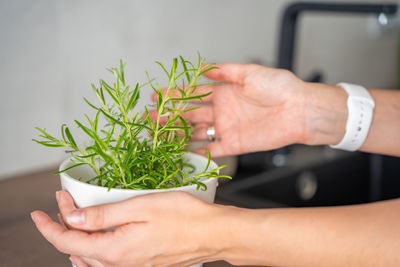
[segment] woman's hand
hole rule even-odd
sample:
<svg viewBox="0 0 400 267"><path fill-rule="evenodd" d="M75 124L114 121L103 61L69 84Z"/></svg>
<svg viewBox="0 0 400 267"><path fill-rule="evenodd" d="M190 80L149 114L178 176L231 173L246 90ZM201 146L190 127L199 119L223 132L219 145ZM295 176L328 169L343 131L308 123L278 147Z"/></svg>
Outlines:
<svg viewBox="0 0 400 267"><path fill-rule="evenodd" d="M214 126L216 133L217 140L206 146L214 157L275 149L284 146L296 143L311 145L333 145L339 143L344 136L348 114L347 101L347 93L339 87L325 84L303 82L290 72L285 70L269 68L257 65L226 63L217 65L218 69L212 70L204 75L211 79L225 84L206 87L198 87L199 94L213 92L204 101L210 105L205 105L200 109L186 113L188 117L195 126L193 140L207 140L206 130L210 126ZM368 136L360 150L368 152L390 155L400 156L400 140L398 136L400 132L400 92L396 91L374 90L369 90L375 101L375 108L372 122Z"/></svg>
<svg viewBox="0 0 400 267"><path fill-rule="evenodd" d="M218 141L212 143L207 147L214 157L225 155L238 154L263 150L268 150L299 142L303 139L304 129L303 101L304 97L302 90L303 82L290 72L285 70L268 68L256 65L233 64L228 63L217 65L218 69L209 72L205 75L213 80L226 82L221 85L216 85L200 89L213 92L207 100L213 104L209 106L204 106L200 109L189 113L189 118L193 123L198 125L195 131L194 139L206 140L206 127L212 124L215 128Z"/></svg>
<svg viewBox="0 0 400 267"><path fill-rule="evenodd" d="M223 216L218 216L220 206L209 204L183 192L174 192L151 194L136 197L121 202L79 209L75 207L72 197L65 191L58 191L57 196L62 219L69 229L53 221L45 213L38 211L32 212L32 217L37 227L44 237L61 252L73 255L71 259L78 267L93 266L189 266L193 264L209 261L216 260L220 251L217 231L214 227ZM115 229L103 232L98 230L111 228L116 227Z"/></svg>
<svg viewBox="0 0 400 267"><path fill-rule="evenodd" d="M214 157L274 149L296 143L312 143L314 137L309 130L308 126L314 126L315 121L308 121L309 116L313 116L309 110L310 84L302 81L289 71L264 67L257 65L226 63L215 65L219 68L205 74L206 77L212 80L225 82L223 84L197 88L197 94L213 93L202 101L207 104L200 109L184 114L195 126L193 140L207 140L206 130L210 126L214 126L216 133L217 140L206 147ZM338 109L342 109L341 113L345 113L345 98L342 106L337 105ZM322 106L327 105L323 100L317 99ZM331 98L326 101L334 103L335 99ZM336 88L335 88L335 92L344 93ZM158 97L153 94L153 101ZM321 122L317 115L316 122Z"/></svg>

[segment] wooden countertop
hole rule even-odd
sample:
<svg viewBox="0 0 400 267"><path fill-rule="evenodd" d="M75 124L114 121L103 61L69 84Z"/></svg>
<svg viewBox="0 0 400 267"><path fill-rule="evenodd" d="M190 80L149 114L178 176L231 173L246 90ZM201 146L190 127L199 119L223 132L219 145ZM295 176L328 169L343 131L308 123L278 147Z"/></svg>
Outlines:
<svg viewBox="0 0 400 267"><path fill-rule="evenodd" d="M67 255L61 254L42 237L36 229L30 218L30 212L36 209L42 210L48 213L55 220L58 210L55 199L55 191L60 189L60 185L59 178L50 174L55 170L45 170L43 171L0 181L0 266L9 267L43 266L70 267L71 265ZM207 263L203 267L226 267L233 266L225 262L220 261L219 262Z"/></svg>

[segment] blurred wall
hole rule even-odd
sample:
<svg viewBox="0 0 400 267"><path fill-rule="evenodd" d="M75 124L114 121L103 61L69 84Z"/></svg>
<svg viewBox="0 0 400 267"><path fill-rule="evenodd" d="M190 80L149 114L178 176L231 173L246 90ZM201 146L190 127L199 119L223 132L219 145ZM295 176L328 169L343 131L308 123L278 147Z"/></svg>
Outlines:
<svg viewBox="0 0 400 267"><path fill-rule="evenodd" d="M0 2L0 80L1 87L0 108L0 148L1 152L0 179L56 165L66 156L63 152L39 146L30 140L37 136L34 126L44 127L50 132L58 136L61 123L72 124L73 119L80 119L88 109L82 99L83 95L91 98L90 83L102 78L111 78L105 68L117 65L120 58L127 62L127 77L132 83L145 81L144 70L149 71L155 78L161 74L154 61L169 63L173 56L182 55L193 60L198 50L210 62L232 61L237 62L256 62L271 66L275 65L281 11L286 4L293 1L237 0L202 0L137 1L119 0L110 1L102 0L71 1L63 0L16 0ZM315 70L322 70L328 83L343 81L361 83L369 87L391 88L395 86L397 36L393 34L384 34L378 37L371 34L368 29L370 18L362 17L310 14L301 18L296 61L296 72L302 79L308 76ZM142 93L142 105L149 102L150 90Z"/></svg>

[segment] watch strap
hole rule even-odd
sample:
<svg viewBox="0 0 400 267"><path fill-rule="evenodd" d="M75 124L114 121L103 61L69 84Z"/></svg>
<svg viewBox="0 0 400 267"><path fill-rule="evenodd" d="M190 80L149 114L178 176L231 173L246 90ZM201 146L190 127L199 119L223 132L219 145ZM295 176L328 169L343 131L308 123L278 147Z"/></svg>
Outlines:
<svg viewBox="0 0 400 267"><path fill-rule="evenodd" d="M347 83L339 83L338 86L342 88L347 92L348 96L347 102L348 112L348 118L346 124L346 130L345 134L343 138L339 143L335 145L331 145L332 148L345 150L350 151L356 151L362 146L365 141L367 137L372 120L373 116L373 112L375 105L374 101L367 89L361 86Z"/></svg>

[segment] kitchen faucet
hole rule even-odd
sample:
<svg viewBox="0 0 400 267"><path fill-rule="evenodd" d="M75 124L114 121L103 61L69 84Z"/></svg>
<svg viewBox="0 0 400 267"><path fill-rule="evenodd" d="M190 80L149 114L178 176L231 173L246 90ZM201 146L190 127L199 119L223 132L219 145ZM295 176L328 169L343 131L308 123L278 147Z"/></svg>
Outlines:
<svg viewBox="0 0 400 267"><path fill-rule="evenodd" d="M347 3L329 3L307 2L296 2L287 6L283 14L282 18L279 43L278 60L277 68L282 68L293 71L293 64L297 21L300 14L306 12L321 12L338 13L361 14L376 14L380 24L387 22L387 15L392 15L396 13L399 5L393 3L375 4Z"/></svg>

